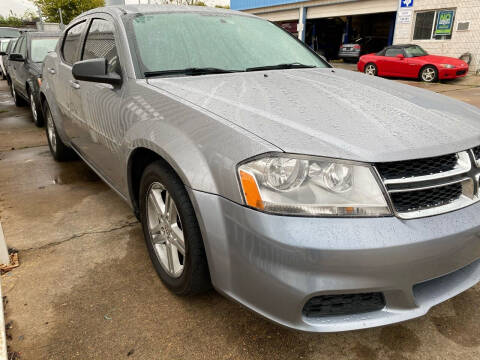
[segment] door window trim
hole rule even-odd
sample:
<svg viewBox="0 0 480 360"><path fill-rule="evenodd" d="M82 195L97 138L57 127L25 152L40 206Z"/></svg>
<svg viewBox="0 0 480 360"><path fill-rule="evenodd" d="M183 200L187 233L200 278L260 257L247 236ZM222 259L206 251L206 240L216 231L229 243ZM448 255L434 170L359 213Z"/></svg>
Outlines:
<svg viewBox="0 0 480 360"><path fill-rule="evenodd" d="M66 39L70 30L76 26L82 23L87 23L88 19L83 18L68 28L65 32L61 42L60 53L60 57L62 62L67 65L72 67L75 62L71 63L67 61L64 57L64 47ZM84 29L80 36L80 45L83 43L85 34L85 29ZM79 49L77 48L75 57L78 62L78 53Z"/></svg>

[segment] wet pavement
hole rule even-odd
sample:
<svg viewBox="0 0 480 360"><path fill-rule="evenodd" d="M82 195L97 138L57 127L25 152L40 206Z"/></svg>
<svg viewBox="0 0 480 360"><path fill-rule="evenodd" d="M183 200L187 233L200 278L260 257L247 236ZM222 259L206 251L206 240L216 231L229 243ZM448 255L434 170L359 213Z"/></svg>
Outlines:
<svg viewBox="0 0 480 360"><path fill-rule="evenodd" d="M43 129L34 127L28 108L16 108L8 93L5 81L0 83L0 218L8 245L19 250L21 266L1 278L3 290L8 299L5 321L12 322L10 349L20 353L22 359L364 359L480 359L480 285L432 309L427 316L404 323L380 328L334 334L307 334L284 329L265 320L213 291L193 298L180 298L167 291L154 272L144 245L141 229L128 206L80 161L56 164L50 156ZM470 86L463 83L433 84L430 88L480 106L480 77ZM407 82L415 86L425 86L416 82Z"/></svg>

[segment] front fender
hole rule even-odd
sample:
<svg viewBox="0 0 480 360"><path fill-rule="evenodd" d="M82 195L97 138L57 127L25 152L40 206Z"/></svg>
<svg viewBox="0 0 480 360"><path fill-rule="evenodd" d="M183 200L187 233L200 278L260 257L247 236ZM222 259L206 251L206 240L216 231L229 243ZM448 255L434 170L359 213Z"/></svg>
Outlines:
<svg viewBox="0 0 480 360"><path fill-rule="evenodd" d="M127 130L123 138L124 142L122 146L124 153L124 170L127 174L129 160L133 151L138 148L146 148L156 153L169 163L187 187L199 191L217 194L236 202L242 202L236 175L236 167L239 162L256 155L271 151L279 151L279 149L220 117L195 105L170 96L147 84L137 84L127 91L135 96L127 97L121 113L121 121Z"/></svg>

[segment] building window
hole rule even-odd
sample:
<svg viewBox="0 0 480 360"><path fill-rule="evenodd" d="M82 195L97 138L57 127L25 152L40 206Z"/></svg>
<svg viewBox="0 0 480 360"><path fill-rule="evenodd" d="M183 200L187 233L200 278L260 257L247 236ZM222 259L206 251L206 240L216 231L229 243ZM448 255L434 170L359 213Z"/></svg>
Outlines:
<svg viewBox="0 0 480 360"><path fill-rule="evenodd" d="M451 39L452 35L455 11L456 10L433 10L429 11L417 12L415 18L415 25L414 29L413 40L428 40L432 39L439 40Z"/></svg>

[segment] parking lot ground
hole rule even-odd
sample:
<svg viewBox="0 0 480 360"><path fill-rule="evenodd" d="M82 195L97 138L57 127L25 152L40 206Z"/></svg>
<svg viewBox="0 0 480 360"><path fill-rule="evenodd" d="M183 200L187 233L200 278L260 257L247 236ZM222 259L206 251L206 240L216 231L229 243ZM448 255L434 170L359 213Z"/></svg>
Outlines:
<svg viewBox="0 0 480 360"><path fill-rule="evenodd" d="M7 296L6 321L12 324L9 344L12 351L20 352L21 359L307 359L357 359L364 360L387 359L480 359L480 286L476 286L451 300L433 308L427 316L400 324L380 328L333 334L308 334L285 329L269 322L213 291L193 298L180 298L167 291L154 272L144 245L141 228L126 204L80 161L56 164L49 154L42 130L34 127L28 108L16 108L7 93L6 82L0 82L0 209L0 218L8 245L19 250L21 266L1 277L3 292ZM446 91L446 95L478 101L478 88L472 87L470 91L462 94L462 89Z"/></svg>

